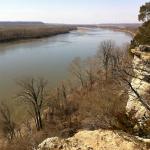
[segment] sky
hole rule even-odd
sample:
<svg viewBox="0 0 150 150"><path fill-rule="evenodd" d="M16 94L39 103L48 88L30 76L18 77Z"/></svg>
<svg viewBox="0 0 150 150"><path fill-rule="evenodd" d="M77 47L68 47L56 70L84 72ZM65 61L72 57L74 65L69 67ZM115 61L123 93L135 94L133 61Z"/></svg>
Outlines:
<svg viewBox="0 0 150 150"><path fill-rule="evenodd" d="M137 18L140 6L146 2L150 1L148 0L0 0L0 21L40 21L48 23L57 23L78 24L88 24L109 23L134 23L138 22Z"/></svg>

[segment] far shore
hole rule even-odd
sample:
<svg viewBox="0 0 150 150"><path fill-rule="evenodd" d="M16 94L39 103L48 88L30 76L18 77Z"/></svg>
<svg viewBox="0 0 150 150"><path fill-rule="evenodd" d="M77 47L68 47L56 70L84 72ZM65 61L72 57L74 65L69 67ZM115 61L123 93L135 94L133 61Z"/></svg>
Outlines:
<svg viewBox="0 0 150 150"><path fill-rule="evenodd" d="M99 28L111 30L120 32L124 32L128 34L133 37L136 35L137 29L136 27L134 30L125 28L121 28L116 26L115 27L111 26L102 26L98 27L100 26L95 26L94 28ZM85 31L88 30L89 27L88 27L84 26L86 27L77 27L77 29L83 32L87 32ZM94 27L90 27L91 28L92 28Z"/></svg>
<svg viewBox="0 0 150 150"><path fill-rule="evenodd" d="M124 32L131 35L133 38L135 36L138 30L138 28L142 25L140 24L105 24L107 25L103 24L105 25L98 25L99 28L108 29L115 31Z"/></svg>
<svg viewBox="0 0 150 150"><path fill-rule="evenodd" d="M18 26L2 27L0 25L0 43L4 43L18 41L22 40L37 39L49 37L61 34L65 34L68 33L73 30L76 30L76 27L72 26L49 26L42 25L38 26Z"/></svg>
<svg viewBox="0 0 150 150"><path fill-rule="evenodd" d="M133 38L136 34L136 32L131 31L127 29L123 29L119 28L121 29L117 28L119 29L110 29L114 31L124 32L131 35Z"/></svg>

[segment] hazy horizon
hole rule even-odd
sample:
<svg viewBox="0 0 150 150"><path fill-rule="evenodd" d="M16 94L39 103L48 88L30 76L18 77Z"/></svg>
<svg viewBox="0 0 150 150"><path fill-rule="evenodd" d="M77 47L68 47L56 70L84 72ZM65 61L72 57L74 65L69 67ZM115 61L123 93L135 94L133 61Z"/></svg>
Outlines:
<svg viewBox="0 0 150 150"><path fill-rule="evenodd" d="M4 0L6 1L1 2L0 9L0 21L24 21L34 21L38 21L46 23L75 24L87 24L120 23L139 23L138 20L138 14L140 6L146 2L149 2L146 0L136 0L132 1L130 0L115 0L117 1L107 0L103 1L101 0L78 0L74 1L66 0L38 0L40 1L32 0L12 0L11 2L8 0Z"/></svg>

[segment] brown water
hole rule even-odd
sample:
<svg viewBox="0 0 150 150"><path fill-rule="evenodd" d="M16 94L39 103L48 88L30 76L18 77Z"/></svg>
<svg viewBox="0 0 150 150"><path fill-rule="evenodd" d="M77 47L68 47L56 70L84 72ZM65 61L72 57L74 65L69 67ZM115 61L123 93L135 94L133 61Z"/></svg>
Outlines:
<svg viewBox="0 0 150 150"><path fill-rule="evenodd" d="M117 45L121 45L130 41L133 38L129 35L121 32L115 32L110 30L98 29L90 29L83 31L74 31L68 34L60 35L48 38L41 39L16 42L4 44L0 44L0 100L8 99L15 95L17 91L16 80L21 79L28 77L43 77L48 80L50 85L53 86L57 85L60 81L67 78L69 65L74 58L77 57L85 58L89 56L95 55L98 47L101 41L106 40L111 40L115 41Z"/></svg>

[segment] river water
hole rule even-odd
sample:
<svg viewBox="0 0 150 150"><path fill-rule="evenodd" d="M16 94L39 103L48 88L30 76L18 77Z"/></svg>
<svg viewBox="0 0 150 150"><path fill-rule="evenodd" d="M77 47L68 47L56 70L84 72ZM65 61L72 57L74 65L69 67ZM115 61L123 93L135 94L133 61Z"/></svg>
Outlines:
<svg viewBox="0 0 150 150"><path fill-rule="evenodd" d="M13 97L16 93L18 89L16 85L16 81L28 77L43 77L48 80L50 85L53 86L57 85L60 81L67 78L69 65L75 57L80 57L83 59L87 57L95 55L99 45L101 41L108 40L113 40L116 44L120 46L131 41L132 37L125 33L102 29L87 29L83 30L73 31L71 33L67 34L58 35L53 37L41 39L15 42L6 43L4 44L0 44L0 100L4 100Z"/></svg>

